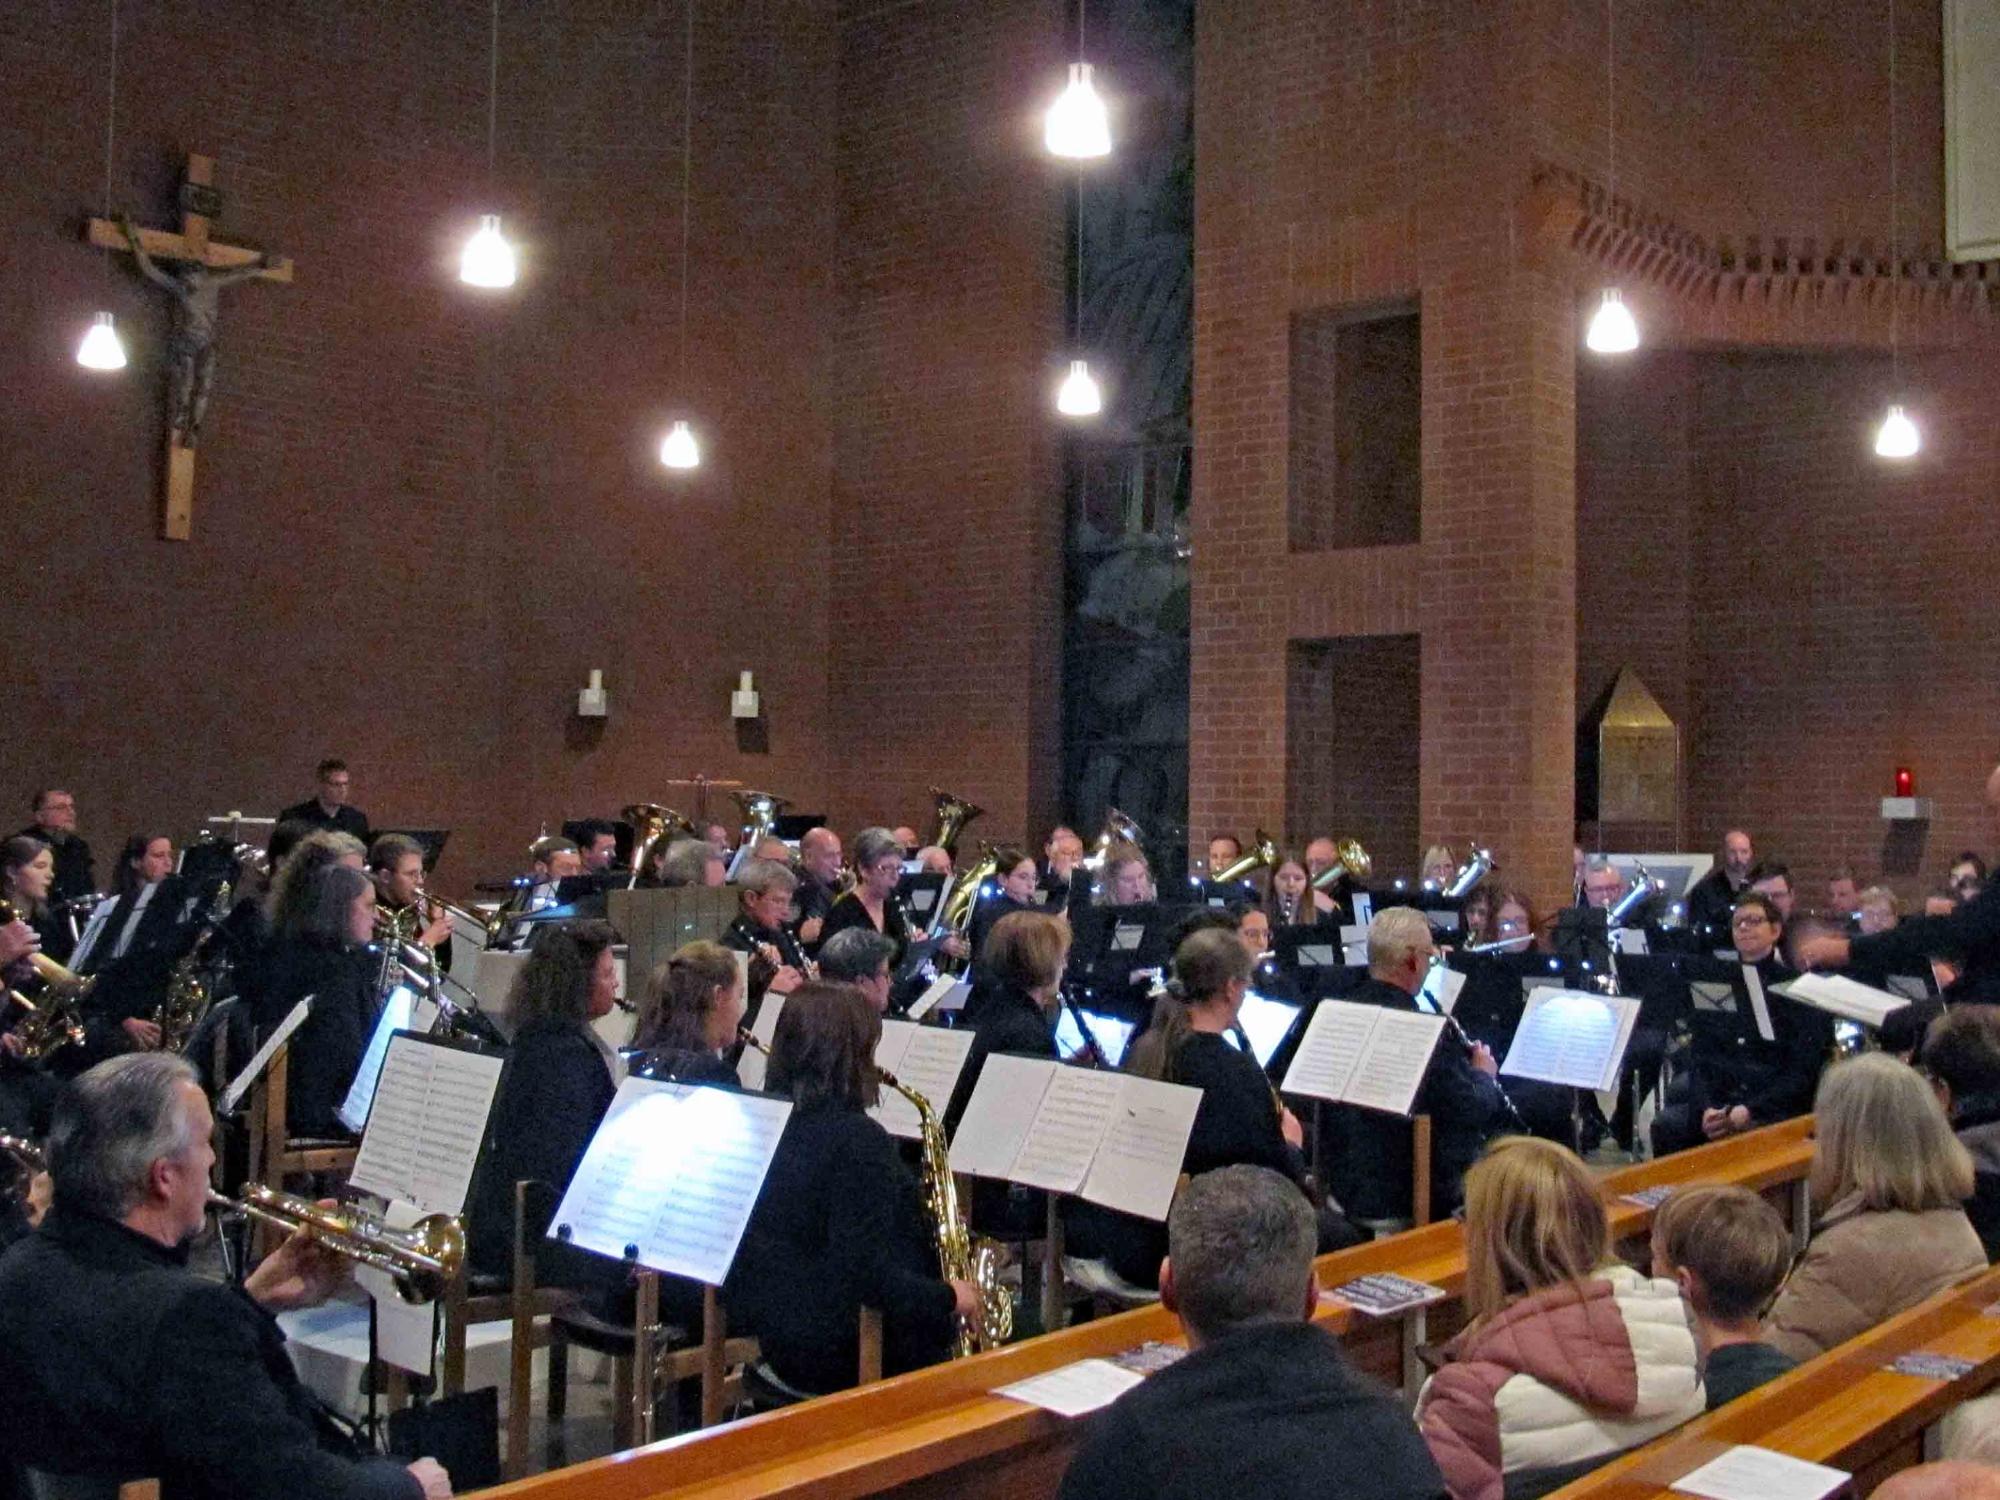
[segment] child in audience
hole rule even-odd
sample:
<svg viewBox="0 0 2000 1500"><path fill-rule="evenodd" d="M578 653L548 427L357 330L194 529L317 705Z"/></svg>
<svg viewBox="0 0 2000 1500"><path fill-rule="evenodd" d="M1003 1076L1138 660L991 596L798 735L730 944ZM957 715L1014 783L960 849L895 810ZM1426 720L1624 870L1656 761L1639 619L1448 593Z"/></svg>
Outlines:
<svg viewBox="0 0 2000 1500"><path fill-rule="evenodd" d="M1810 1359L1986 1268L1985 1252L1961 1204L1976 1188L1972 1159L1953 1134L1937 1096L1913 1067L1877 1052L1853 1058L1830 1067L1820 1083L1815 1108L1815 1151L1809 1179L1812 1201L1823 1208L1817 1231L1770 1313L1768 1341L1797 1360Z"/></svg>
<svg viewBox="0 0 2000 1500"><path fill-rule="evenodd" d="M1513 1137L1496 1141L1468 1174L1465 1182L1466 1306L1471 1322L1446 1350L1448 1361L1421 1391L1415 1415L1454 1500L1540 1496L1701 1413L1704 1403L1689 1315L1673 1282L1649 1279L1612 1258L1608 1220L1597 1182L1573 1151L1539 1138Z"/></svg>
<svg viewBox="0 0 2000 1500"><path fill-rule="evenodd" d="M1694 1318L1696 1347L1701 1355L1708 1410L1713 1410L1794 1368L1796 1361L1761 1340L1761 1317L1780 1289L1792 1260L1791 1238L1778 1212L1759 1194L1739 1186L1708 1185L1683 1188L1664 1201L1655 1213L1651 1242L1652 1274L1677 1283Z"/></svg>
<svg viewBox="0 0 2000 1500"><path fill-rule="evenodd" d="M2000 1255L2000 1006L1960 1004L1930 1023L1920 1053L1921 1066L1934 1085L1957 1138L1972 1156L1976 1189L1965 1209L1991 1261Z"/></svg>

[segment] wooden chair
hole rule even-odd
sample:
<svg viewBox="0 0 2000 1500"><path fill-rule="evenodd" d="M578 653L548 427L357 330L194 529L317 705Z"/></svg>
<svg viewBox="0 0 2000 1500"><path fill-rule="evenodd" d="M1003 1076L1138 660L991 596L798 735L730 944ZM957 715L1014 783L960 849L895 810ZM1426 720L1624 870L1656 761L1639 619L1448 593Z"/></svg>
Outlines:
<svg viewBox="0 0 2000 1500"><path fill-rule="evenodd" d="M358 1143L342 1140L291 1137L287 1125L288 1087L288 1046L279 1049L252 1090L249 1103L250 1179L282 1190L289 1179L324 1172L349 1172L358 1156Z"/></svg>
<svg viewBox="0 0 2000 1500"><path fill-rule="evenodd" d="M628 1411L624 1426L631 1446L641 1446L655 1439L657 1403L662 1390L675 1391L684 1380L700 1378L700 1425L706 1428L722 1421L731 1384L729 1371L755 1361L759 1350L755 1338L728 1339L726 1314L716 1287L703 1286L701 1337L698 1342L662 1350L659 1346L659 1275L650 1271L640 1273L636 1293L631 1353L625 1378L613 1388L623 1391ZM878 1333L877 1368L880 1362Z"/></svg>

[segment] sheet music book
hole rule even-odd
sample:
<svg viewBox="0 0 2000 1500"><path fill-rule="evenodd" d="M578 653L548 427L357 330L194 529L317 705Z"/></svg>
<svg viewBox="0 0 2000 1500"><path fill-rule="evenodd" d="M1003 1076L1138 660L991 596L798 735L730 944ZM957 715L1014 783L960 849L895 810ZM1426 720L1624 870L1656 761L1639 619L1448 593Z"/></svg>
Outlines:
<svg viewBox="0 0 2000 1500"><path fill-rule="evenodd" d="M112 911L117 904L114 897L97 902L86 922L67 965L75 972L84 974L107 925Z"/></svg>
<svg viewBox="0 0 2000 1500"><path fill-rule="evenodd" d="M374 1099L350 1181L354 1187L389 1200L409 1203L425 1213L461 1214L487 1132L488 1118L503 1066L503 1058L406 1032L391 1037L374 1092Z"/></svg>
<svg viewBox="0 0 2000 1500"><path fill-rule="evenodd" d="M908 1008L906 1014L910 1021L921 1021L934 1009L950 1012L962 1009L970 994L970 980L946 974L937 977Z"/></svg>
<svg viewBox="0 0 2000 1500"><path fill-rule="evenodd" d="M1445 1023L1443 1017L1351 1002L1323 1001L1317 1008L1284 1079L1281 1091L1407 1115L1411 1112Z"/></svg>
<svg viewBox="0 0 2000 1500"><path fill-rule="evenodd" d="M365 1129L381 1069L391 1037L398 1031L428 1032L437 1017L437 1006L429 1000L420 998L409 985L396 986L386 999L347 1095L337 1111L337 1117L347 1129L358 1135Z"/></svg>
<svg viewBox="0 0 2000 1500"><path fill-rule="evenodd" d="M787 996L767 992L760 1003L755 1023L749 1028L750 1034L768 1049L772 1043ZM745 1043L741 1049L737 1065L737 1076L743 1088L761 1091L765 1083L768 1067L767 1053Z"/></svg>
<svg viewBox="0 0 2000 1500"><path fill-rule="evenodd" d="M1250 1045L1251 1052L1261 1066L1268 1067L1279 1048L1290 1034L1303 1008L1299 1005L1272 999L1251 990L1246 996L1238 1015L1238 1021Z"/></svg>
<svg viewBox="0 0 2000 1500"><path fill-rule="evenodd" d="M955 1089L976 1035L972 1031L920 1026L907 1021L885 1020L875 1055L876 1065L925 1097L940 1121ZM892 1135L913 1140L921 1139L920 1116L909 1100L884 1084L879 1103L867 1112Z"/></svg>
<svg viewBox="0 0 2000 1500"><path fill-rule="evenodd" d="M1042 1059L996 1054L988 1056L952 1144L951 1169L1066 1194L1150 1219L1163 1220L1170 1205L1202 1091L1117 1073L1069 1067Z"/></svg>
<svg viewBox="0 0 2000 1500"><path fill-rule="evenodd" d="M616 1259L631 1259L649 1268L719 1286L726 1277L792 1108L791 1101L719 1088L628 1077L620 1087L551 1222L550 1236Z"/></svg>
<svg viewBox="0 0 2000 1500"><path fill-rule="evenodd" d="M1777 992L1841 1018L1878 1029L1890 1015L1908 1005L1908 999L1839 975L1807 973L1772 987Z"/></svg>
<svg viewBox="0 0 2000 1500"><path fill-rule="evenodd" d="M268 1067L276 1053L307 1018L315 996L307 995L283 1019L267 1041L257 1051L246 1066L228 1086L217 1101L217 1112L224 1114L234 1114L256 1080Z"/></svg>
<svg viewBox="0 0 2000 1500"><path fill-rule="evenodd" d="M1641 1008L1638 998L1543 987L1530 996L1501 1070L1504 1075L1597 1091L1616 1089L1624 1055Z"/></svg>
<svg viewBox="0 0 2000 1500"><path fill-rule="evenodd" d="M1435 1013L1447 1015L1451 1014L1466 983L1466 975L1442 963L1432 963L1419 993L1419 1005L1427 1001Z"/></svg>

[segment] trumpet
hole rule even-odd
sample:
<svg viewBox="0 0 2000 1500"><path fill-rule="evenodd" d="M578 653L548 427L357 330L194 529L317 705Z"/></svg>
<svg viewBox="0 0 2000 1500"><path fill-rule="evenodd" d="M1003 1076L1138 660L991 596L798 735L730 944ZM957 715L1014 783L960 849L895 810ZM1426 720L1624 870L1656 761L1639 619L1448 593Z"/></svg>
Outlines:
<svg viewBox="0 0 2000 1500"><path fill-rule="evenodd" d="M96 976L85 977L75 973L45 954L38 951L28 955L27 960L36 975L50 992L79 1000L89 993L96 983ZM18 920L24 920L11 902L0 898L0 926L9 925Z"/></svg>
<svg viewBox="0 0 2000 1500"><path fill-rule="evenodd" d="M428 1215L407 1229L390 1229L376 1216L354 1207L326 1208L313 1201L256 1183L247 1183L240 1201L211 1190L208 1196L208 1208L219 1213L236 1213L290 1233L304 1230L315 1241L339 1255L388 1274L404 1301L418 1305L436 1300L460 1273L465 1256L465 1235L459 1220L446 1214Z"/></svg>

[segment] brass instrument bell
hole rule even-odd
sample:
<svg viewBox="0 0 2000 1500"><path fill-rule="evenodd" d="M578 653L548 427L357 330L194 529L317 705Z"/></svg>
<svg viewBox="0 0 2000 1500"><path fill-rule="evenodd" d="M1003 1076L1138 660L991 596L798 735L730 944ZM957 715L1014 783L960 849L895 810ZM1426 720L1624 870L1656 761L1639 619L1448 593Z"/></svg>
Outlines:
<svg viewBox="0 0 2000 1500"><path fill-rule="evenodd" d="M1463 898L1488 875L1499 868L1490 851L1483 846L1474 844L1469 851L1467 859L1457 870L1453 878L1442 893L1446 898L1455 899Z"/></svg>
<svg viewBox="0 0 2000 1500"><path fill-rule="evenodd" d="M661 804L648 802L628 805L621 809L620 816L633 830L629 861L631 876L628 884L635 886L650 857L677 833L698 836L692 822L683 814Z"/></svg>
<svg viewBox="0 0 2000 1500"><path fill-rule="evenodd" d="M1106 856L1114 844L1125 843L1138 847L1143 847L1144 832L1134 820L1114 807L1107 811L1105 821L1090 852L1081 863L1083 867L1095 873L1103 864Z"/></svg>
<svg viewBox="0 0 2000 1500"><path fill-rule="evenodd" d="M932 785L929 789L934 799L936 822L929 844L955 854L956 843L967 825L983 814L983 807Z"/></svg>
<svg viewBox="0 0 2000 1500"><path fill-rule="evenodd" d="M1217 882L1231 882L1243 880L1258 870L1275 868L1279 858L1277 847L1269 835L1260 828L1256 830L1256 840L1252 848L1211 878Z"/></svg>
<svg viewBox="0 0 2000 1500"><path fill-rule="evenodd" d="M1343 880L1364 881L1372 874L1372 858L1358 840L1347 838L1336 843L1336 861L1310 880L1311 888L1318 891L1329 891Z"/></svg>
<svg viewBox="0 0 2000 1500"><path fill-rule="evenodd" d="M210 1209L237 1213L291 1233L303 1229L316 1241L337 1254L390 1275L402 1299L414 1305L436 1301L461 1271L465 1253L464 1227L451 1215L431 1214L406 1229L391 1229L377 1217L354 1207L324 1208L314 1201L252 1182L244 1185L240 1201L212 1191L207 1196Z"/></svg>

